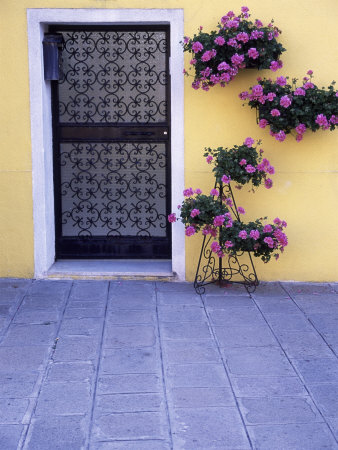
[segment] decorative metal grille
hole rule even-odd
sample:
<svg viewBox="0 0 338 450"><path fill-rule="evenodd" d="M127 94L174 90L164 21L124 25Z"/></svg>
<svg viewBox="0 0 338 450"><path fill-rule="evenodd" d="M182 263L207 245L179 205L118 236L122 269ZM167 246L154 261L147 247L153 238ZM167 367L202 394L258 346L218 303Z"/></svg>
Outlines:
<svg viewBox="0 0 338 450"><path fill-rule="evenodd" d="M62 31L65 45L62 53L64 78L59 82L59 113L60 123L158 123L166 121L167 117L166 98L166 33L161 31Z"/></svg>
<svg viewBox="0 0 338 450"><path fill-rule="evenodd" d="M87 143L61 143L61 187L62 219L62 236L153 236L164 237L166 233L166 197L165 168L166 164L165 151L165 143L115 143L109 142Z"/></svg>

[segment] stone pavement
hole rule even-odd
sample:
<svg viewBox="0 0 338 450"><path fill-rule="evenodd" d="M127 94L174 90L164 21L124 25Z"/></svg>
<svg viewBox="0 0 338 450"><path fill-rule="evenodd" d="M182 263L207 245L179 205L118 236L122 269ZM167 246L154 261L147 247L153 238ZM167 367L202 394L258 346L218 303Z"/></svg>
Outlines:
<svg viewBox="0 0 338 450"><path fill-rule="evenodd" d="M338 284L265 283L250 297L241 285L224 288L209 285L204 296L196 295L191 284L131 281L82 281L20 280L2 279L0 283L0 449L64 450L83 449L163 450L228 449L308 450L338 449Z"/></svg>

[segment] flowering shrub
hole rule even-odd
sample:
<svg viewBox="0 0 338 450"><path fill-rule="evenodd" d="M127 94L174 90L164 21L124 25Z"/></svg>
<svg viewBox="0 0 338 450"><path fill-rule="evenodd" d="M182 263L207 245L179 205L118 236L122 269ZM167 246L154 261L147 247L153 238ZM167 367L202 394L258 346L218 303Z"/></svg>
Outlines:
<svg viewBox="0 0 338 450"><path fill-rule="evenodd" d="M303 78L301 87L296 87L297 79L293 79L290 85L288 81L289 77L280 76L274 82L270 79L263 79L258 78L258 84L250 88L250 93L246 91L238 95L243 100L248 100L248 105L259 110L259 117L258 122L260 127L264 128L269 125L270 127L270 134L277 140L281 142L285 140L287 134L296 131L296 141L301 141L305 132L310 129L314 132L321 128L325 130L334 130L338 122L338 94L334 88L335 81L326 89L324 87L320 89L312 82L312 76L313 72L310 69L307 73L308 77Z"/></svg>
<svg viewBox="0 0 338 450"><path fill-rule="evenodd" d="M204 155L208 163L214 165L213 170L217 182L228 184L231 180L243 185L251 181L253 185L257 187L264 182L266 188L272 188L272 180L266 176L274 174L274 168L266 158L262 159L263 150L256 148L262 143L257 140L257 147L254 146L255 142L251 137L247 137L241 146L234 145L231 149L220 147L216 149L206 148Z"/></svg>
<svg viewBox="0 0 338 450"><path fill-rule="evenodd" d="M192 57L190 64L195 70L194 82L192 84L193 88L207 90L211 87L219 84L223 87L235 77L240 69L246 68L269 69L276 71L283 65L279 58L281 54L285 49L276 39L281 32L277 27L273 25L273 20L266 27L258 18L253 23L250 19L249 8L241 7L241 13L237 16L231 11L221 18L216 30L209 33L202 32L203 27L199 27L199 33L192 38L184 37L184 51L191 53ZM188 75L188 71L183 72Z"/></svg>
<svg viewBox="0 0 338 450"><path fill-rule="evenodd" d="M219 245L220 247L216 253L220 256L220 252L229 252L234 251L238 252L245 251L253 252L255 257L260 257L266 263L271 259L272 253L277 260L279 257L279 251L283 252L288 243L287 237L283 230L287 225L286 222L276 218L273 224L263 224L259 218L255 222L243 223L240 221L234 221L231 227L227 228L223 227L220 231L219 236ZM214 251L212 245L211 250Z"/></svg>

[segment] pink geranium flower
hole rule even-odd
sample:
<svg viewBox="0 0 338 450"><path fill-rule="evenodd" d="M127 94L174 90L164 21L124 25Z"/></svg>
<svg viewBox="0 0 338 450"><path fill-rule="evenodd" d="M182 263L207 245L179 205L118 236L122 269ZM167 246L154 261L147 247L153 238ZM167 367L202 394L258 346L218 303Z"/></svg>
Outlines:
<svg viewBox="0 0 338 450"><path fill-rule="evenodd" d="M254 173L256 171L255 167L249 164L245 167L246 172L249 173Z"/></svg>
<svg viewBox="0 0 338 450"><path fill-rule="evenodd" d="M271 225L269 224L268 224L264 226L263 231L264 233L268 233L273 231L273 229Z"/></svg>
<svg viewBox="0 0 338 450"><path fill-rule="evenodd" d="M264 240L265 243L268 244L269 248L273 248L274 247L274 243L273 238L269 237L265 237Z"/></svg>
<svg viewBox="0 0 338 450"><path fill-rule="evenodd" d="M272 187L273 183L271 179L269 178L267 178L264 183L265 187L268 189L270 189Z"/></svg>
<svg viewBox="0 0 338 450"><path fill-rule="evenodd" d="M300 123L295 129L297 133L302 134L304 134L305 133L307 128L306 127L304 124Z"/></svg>
<svg viewBox="0 0 338 450"><path fill-rule="evenodd" d="M254 239L255 240L257 240L259 238L260 234L258 230L251 230L250 233L250 237Z"/></svg>
<svg viewBox="0 0 338 450"><path fill-rule="evenodd" d="M249 58L256 59L259 57L259 52L255 49L257 48L251 48L248 50L248 54Z"/></svg>
<svg viewBox="0 0 338 450"><path fill-rule="evenodd" d="M280 111L277 109L275 108L271 110L271 115L275 117L280 116Z"/></svg>
<svg viewBox="0 0 338 450"><path fill-rule="evenodd" d="M194 235L196 231L194 227L192 226L188 226L185 231L186 236L190 236Z"/></svg>
<svg viewBox="0 0 338 450"><path fill-rule="evenodd" d="M222 226L225 220L225 219L224 215L219 215L214 218L213 224L215 227L219 227Z"/></svg>
<svg viewBox="0 0 338 450"><path fill-rule="evenodd" d="M211 248L212 252L217 253L221 250L221 247L217 241L213 241L211 245Z"/></svg>
<svg viewBox="0 0 338 450"><path fill-rule="evenodd" d="M277 84L281 86L285 86L287 82L287 79L285 77L281 76L279 77L277 77L276 82Z"/></svg>
<svg viewBox="0 0 338 450"><path fill-rule="evenodd" d="M294 92L294 96L304 96L306 95L306 91L302 88L297 88Z"/></svg>
<svg viewBox="0 0 338 450"><path fill-rule="evenodd" d="M259 122L259 127L264 129L269 123L266 119L261 119Z"/></svg>
<svg viewBox="0 0 338 450"><path fill-rule="evenodd" d="M190 215L192 218L198 216L200 214L200 210L198 209L193 209L190 214Z"/></svg>
<svg viewBox="0 0 338 450"><path fill-rule="evenodd" d="M192 49L194 53L197 53L203 50L204 47L203 46L199 41L197 41L192 44Z"/></svg>
<svg viewBox="0 0 338 450"><path fill-rule="evenodd" d="M239 237L244 240L245 239L247 238L247 232L244 230L243 230L239 232L238 237Z"/></svg>
<svg viewBox="0 0 338 450"><path fill-rule="evenodd" d="M219 195L219 191L217 189L213 188L210 192L210 195L218 197Z"/></svg>
<svg viewBox="0 0 338 450"><path fill-rule="evenodd" d="M222 46L224 45L225 41L223 37L222 36L218 36L214 41L217 45Z"/></svg>
<svg viewBox="0 0 338 450"><path fill-rule="evenodd" d="M210 155L209 154L206 158L206 162L209 164L213 161L213 157Z"/></svg>
<svg viewBox="0 0 338 450"><path fill-rule="evenodd" d="M245 145L248 147L252 147L253 143L254 145L255 140L250 137L247 137L244 142L244 146Z"/></svg>
<svg viewBox="0 0 338 450"><path fill-rule="evenodd" d="M246 159L242 159L239 163L239 165L241 165L242 166L247 164L247 163Z"/></svg>
<svg viewBox="0 0 338 450"><path fill-rule="evenodd" d="M185 189L183 192L183 195L186 197L191 197L194 193L193 189L191 188L187 188L189 189Z"/></svg>
<svg viewBox="0 0 338 450"><path fill-rule="evenodd" d="M239 214L243 214L244 216L245 212L245 211L243 207L238 207L237 210Z"/></svg>
<svg viewBox="0 0 338 450"><path fill-rule="evenodd" d="M289 107L291 105L292 101L289 97L288 95L284 95L286 96L282 96L280 100L280 105L284 107L285 108Z"/></svg>
<svg viewBox="0 0 338 450"><path fill-rule="evenodd" d="M232 241L228 240L226 241L225 241L224 245L226 248L230 248L234 246L232 245L234 245Z"/></svg>
<svg viewBox="0 0 338 450"><path fill-rule="evenodd" d="M231 177L224 174L221 179L223 183L228 184L230 183L231 179Z"/></svg>
<svg viewBox="0 0 338 450"><path fill-rule="evenodd" d="M193 192L196 194L202 194L202 190L198 188Z"/></svg>
<svg viewBox="0 0 338 450"><path fill-rule="evenodd" d="M176 214L174 213L172 213L168 215L168 221L171 223L173 223L177 221Z"/></svg>

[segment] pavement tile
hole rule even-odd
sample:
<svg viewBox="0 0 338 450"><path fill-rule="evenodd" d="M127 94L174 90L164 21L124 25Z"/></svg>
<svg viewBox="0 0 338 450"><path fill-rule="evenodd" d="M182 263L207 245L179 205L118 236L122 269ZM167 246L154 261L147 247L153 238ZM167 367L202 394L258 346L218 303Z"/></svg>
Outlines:
<svg viewBox="0 0 338 450"><path fill-rule="evenodd" d="M263 313L274 313L295 314L299 314L300 312L299 308L291 298L285 295L283 296L262 296L254 295L255 302Z"/></svg>
<svg viewBox="0 0 338 450"><path fill-rule="evenodd" d="M338 358L338 331L337 329L335 333L323 333L323 336L325 340L336 355Z"/></svg>
<svg viewBox="0 0 338 450"><path fill-rule="evenodd" d="M160 282L156 282L156 290L160 292L173 292L171 291L178 292L192 294L196 294L195 290L192 284L193 283L185 282L162 282L158 281Z"/></svg>
<svg viewBox="0 0 338 450"><path fill-rule="evenodd" d="M48 414L33 419L29 430L25 447L25 450L46 450L46 448L54 450L72 450L84 448L84 445L86 436L87 420L84 416L75 415L52 416Z"/></svg>
<svg viewBox="0 0 338 450"><path fill-rule="evenodd" d="M255 305L253 301L249 296L245 295L224 295L226 294L218 295L212 295L206 294L204 297L204 301L206 308L218 309L222 309L226 310L230 308L239 307L254 307Z"/></svg>
<svg viewBox="0 0 338 450"><path fill-rule="evenodd" d="M249 295L246 290L244 286L241 284L231 283L227 283L223 286L219 286L217 283L213 283L206 286L205 287L205 294L203 295L224 295L235 296L233 295L240 296L245 296L249 297Z"/></svg>
<svg viewBox="0 0 338 450"><path fill-rule="evenodd" d="M329 418L328 420L330 428L332 431L336 439L338 440L338 418Z"/></svg>
<svg viewBox="0 0 338 450"><path fill-rule="evenodd" d="M64 317L67 318L76 318L80 319L85 318L103 318L105 314L105 309L102 307L90 307L92 308L87 307L83 307L79 308L75 307L67 307L65 311Z"/></svg>
<svg viewBox="0 0 338 450"><path fill-rule="evenodd" d="M195 341L189 341L188 346L186 341L163 341L162 346L165 358L168 364L197 363L210 363L208 362L222 363L214 341L210 339L211 340Z"/></svg>
<svg viewBox="0 0 338 450"><path fill-rule="evenodd" d="M68 295L69 292L72 286L72 281L48 280L35 280L29 286L28 295L47 297L48 295L53 297L58 296L62 297Z"/></svg>
<svg viewBox="0 0 338 450"><path fill-rule="evenodd" d="M332 352L325 342L318 333L310 331L303 332L299 331L286 331L288 332L279 333L278 338L280 342L282 347L290 358L300 359L304 359L308 357L327 357L329 358L333 356Z"/></svg>
<svg viewBox="0 0 338 450"><path fill-rule="evenodd" d="M327 383L315 384L309 385L309 389L315 402L325 417L333 417L338 419L338 377L335 383Z"/></svg>
<svg viewBox="0 0 338 450"><path fill-rule="evenodd" d="M92 450L170 450L171 448L169 444L164 441L160 440L142 440L130 441L122 440L124 441L97 442L93 443L93 445L89 448Z"/></svg>
<svg viewBox="0 0 338 450"><path fill-rule="evenodd" d="M160 360L158 351L156 347L147 347L143 348L123 348L117 349L103 348L102 358L100 368L101 374L112 374L135 373L154 373L160 370Z"/></svg>
<svg viewBox="0 0 338 450"><path fill-rule="evenodd" d="M240 398L239 401L240 408L242 411L245 423L249 425L256 424L271 424L296 423L323 422L323 420L320 414L317 410L310 397L273 397L271 398Z"/></svg>
<svg viewBox="0 0 338 450"><path fill-rule="evenodd" d="M42 296L30 295L26 295L23 300L21 305L21 309L25 309L26 311L40 309L47 310L51 309L53 310L62 309L66 301L66 297L64 296L52 295L47 295Z"/></svg>
<svg viewBox="0 0 338 450"><path fill-rule="evenodd" d="M210 310L209 313L212 323L217 326L217 325L227 327L254 326L266 326L264 319L258 309L254 306L250 307L246 307L238 308L236 307L225 310Z"/></svg>
<svg viewBox="0 0 338 450"><path fill-rule="evenodd" d="M25 289L30 286L31 282L33 281L29 279L15 278L0 278L0 290L7 289L14 289L12 290L21 289Z"/></svg>
<svg viewBox="0 0 338 450"><path fill-rule="evenodd" d="M140 347L154 346L156 343L156 337L155 330L154 326L141 325L125 326L118 326L114 325L110 327L106 327L105 331L104 340L104 346L107 348Z"/></svg>
<svg viewBox="0 0 338 450"><path fill-rule="evenodd" d="M65 337L61 337L57 342L56 349L53 356L53 361L83 361L96 360L98 356L98 350L99 342L96 336L69 336Z"/></svg>
<svg viewBox="0 0 338 450"><path fill-rule="evenodd" d="M200 296L194 293L168 292L159 292L157 295L159 305L188 305L203 306L202 301Z"/></svg>
<svg viewBox="0 0 338 450"><path fill-rule="evenodd" d="M32 345L53 345L56 333L56 325L53 323L47 323L45 324L12 324L9 329L6 335L2 341L2 346L7 346Z"/></svg>
<svg viewBox="0 0 338 450"><path fill-rule="evenodd" d="M173 387L218 387L229 386L229 381L226 375L223 365L219 364L212 364L206 363L204 364L186 364L172 365L167 367L167 383Z"/></svg>
<svg viewBox="0 0 338 450"><path fill-rule="evenodd" d="M303 396L308 394L299 378L295 376L286 376L282 377L276 376L272 377L260 376L256 376L246 377L248 376L237 377L231 376L231 381L236 397L262 397L285 396Z"/></svg>
<svg viewBox="0 0 338 450"><path fill-rule="evenodd" d="M0 347L0 372L16 371L20 372L25 371L39 371L43 369L47 361L49 350L48 346L25 346L21 345L16 347Z"/></svg>
<svg viewBox="0 0 338 450"><path fill-rule="evenodd" d="M160 377L155 374L144 374L139 373L139 374L108 375L102 375L98 378L97 393L99 395L121 393L155 393L160 392Z"/></svg>
<svg viewBox="0 0 338 450"><path fill-rule="evenodd" d="M280 282L260 282L253 294L253 297L256 298L256 296L262 296L271 297L282 296L282 297L287 295Z"/></svg>
<svg viewBox="0 0 338 450"><path fill-rule="evenodd" d="M96 416L114 413L134 412L151 411L159 411L163 402L162 395L155 393L128 394L124 393L122 394L110 394L97 396L95 412Z"/></svg>
<svg viewBox="0 0 338 450"><path fill-rule="evenodd" d="M17 450L19 447L19 443L24 427L23 425L15 424L3 424L5 425L0 424L0 448L6 450Z"/></svg>
<svg viewBox="0 0 338 450"><path fill-rule="evenodd" d="M4 288L0 290L0 304L11 304L15 305L19 303L25 295L26 289L22 289Z"/></svg>
<svg viewBox="0 0 338 450"><path fill-rule="evenodd" d="M153 282L137 280L120 280L122 281L110 282L109 297L110 298L117 295L120 296L131 295L136 296L134 295L144 294L148 296L152 296L155 292L155 283Z"/></svg>
<svg viewBox="0 0 338 450"><path fill-rule="evenodd" d="M338 450L338 445L331 433L328 427L325 423L303 423L301 424L290 424L264 425L248 426L247 428L255 449L264 450L320 450Z"/></svg>
<svg viewBox="0 0 338 450"><path fill-rule="evenodd" d="M97 335L101 335L102 331L103 324L103 320L96 318L72 318L70 319L64 319L60 327L59 336L64 336L81 335L86 336Z"/></svg>
<svg viewBox="0 0 338 450"><path fill-rule="evenodd" d="M191 322L184 322L180 323L168 323L160 325L161 334L161 338L167 340L190 340L207 339L211 339L211 334L207 323Z"/></svg>
<svg viewBox="0 0 338 450"><path fill-rule="evenodd" d="M267 321L272 328L274 332L279 333L277 332L294 331L313 331L313 328L311 324L306 318L303 314L273 313L274 314L269 313L265 313L264 316Z"/></svg>
<svg viewBox="0 0 338 450"><path fill-rule="evenodd" d="M29 399L17 398L0 398L0 424L18 423L22 423L21 422L29 406Z"/></svg>
<svg viewBox="0 0 338 450"><path fill-rule="evenodd" d="M57 363L53 363L49 368L48 372L47 381L62 382L91 382L95 373L95 368L92 362L61 362Z"/></svg>
<svg viewBox="0 0 338 450"><path fill-rule="evenodd" d="M274 346L278 345L276 339L266 324L262 326L241 326L237 327L233 326L229 327L225 326L221 327L217 326L213 327L220 347L251 347Z"/></svg>
<svg viewBox="0 0 338 450"><path fill-rule="evenodd" d="M181 305L160 305L158 308L159 323L167 323L174 322L172 323L181 322L206 322L206 316L205 312L203 308L199 306Z"/></svg>
<svg viewBox="0 0 338 450"><path fill-rule="evenodd" d="M58 322L61 316L60 312L56 309L45 310L43 309L33 309L25 307L20 307L13 320L14 323L33 324L43 324L53 322Z"/></svg>
<svg viewBox="0 0 338 450"><path fill-rule="evenodd" d="M323 358L295 359L292 361L298 371L306 383L336 382L338 378L338 362L337 358Z"/></svg>
<svg viewBox="0 0 338 450"><path fill-rule="evenodd" d="M281 282L281 284L291 296L296 296L306 294L318 295L325 294L330 294L335 292L333 288L329 284L323 283L313 283L291 282Z"/></svg>
<svg viewBox="0 0 338 450"><path fill-rule="evenodd" d="M156 322L156 316L155 311L143 310L134 310L136 311L131 310L125 311L127 310L115 310L113 311L109 311L108 315L106 320L107 326L115 325L138 324L152 324Z"/></svg>
<svg viewBox="0 0 338 450"><path fill-rule="evenodd" d="M127 292L129 293L119 295L119 296L115 293L109 300L108 306L108 310L145 310L156 311L156 298L154 293L145 293L143 292L139 293L135 293Z"/></svg>
<svg viewBox="0 0 338 450"><path fill-rule="evenodd" d="M83 382L74 383L64 382L66 383L58 382L46 382L42 388L40 393L35 411L35 416L64 415L80 414L84 415L90 412L91 405L90 401L91 399L90 384Z"/></svg>
<svg viewBox="0 0 338 450"><path fill-rule="evenodd" d="M215 408L177 409L175 411L173 422L173 441L175 449L193 450L196 449L228 449L234 450L239 449L243 450L250 449L250 445L240 418L237 408L231 407L221 408L216 406Z"/></svg>
<svg viewBox="0 0 338 450"><path fill-rule="evenodd" d="M14 314L17 308L17 304L14 302L9 301L7 304L0 304L0 318L5 318L9 316Z"/></svg>
<svg viewBox="0 0 338 450"><path fill-rule="evenodd" d="M338 294L331 294L313 295L309 295L301 294L294 297L294 300L301 309L306 313L326 313L333 312L337 313L338 309Z"/></svg>
<svg viewBox="0 0 338 450"><path fill-rule="evenodd" d="M192 388L194 387L185 387L181 388L175 388L171 390L171 400L174 408L185 408L216 407L235 406L235 400L230 387Z"/></svg>
<svg viewBox="0 0 338 450"><path fill-rule="evenodd" d="M230 372L232 375L253 376L251 375L274 376L294 376L295 374L294 370L289 362L280 348L276 347L243 347L241 348L223 348L222 353L225 359Z"/></svg>
<svg viewBox="0 0 338 450"><path fill-rule="evenodd" d="M109 281L91 281L83 280L81 281L74 281L70 295L71 300L77 299L81 299L82 302L86 299L93 301L101 300L106 298L108 294L108 289Z"/></svg>
<svg viewBox="0 0 338 450"><path fill-rule="evenodd" d="M38 379L40 375L39 372L29 371L19 372L15 370L11 372L0 372L0 398L20 398L29 397L33 395L35 386Z"/></svg>
<svg viewBox="0 0 338 450"><path fill-rule="evenodd" d="M314 313L308 314L308 316L310 320L313 325L319 332L324 333L333 333L337 332L338 328L338 308L336 311L332 311L329 313Z"/></svg>
<svg viewBox="0 0 338 450"><path fill-rule="evenodd" d="M158 412L139 412L135 413L121 413L101 416L94 419L93 424L93 435L95 440L110 439L122 439L126 440L139 439L162 439L167 437L167 425L165 415Z"/></svg>

